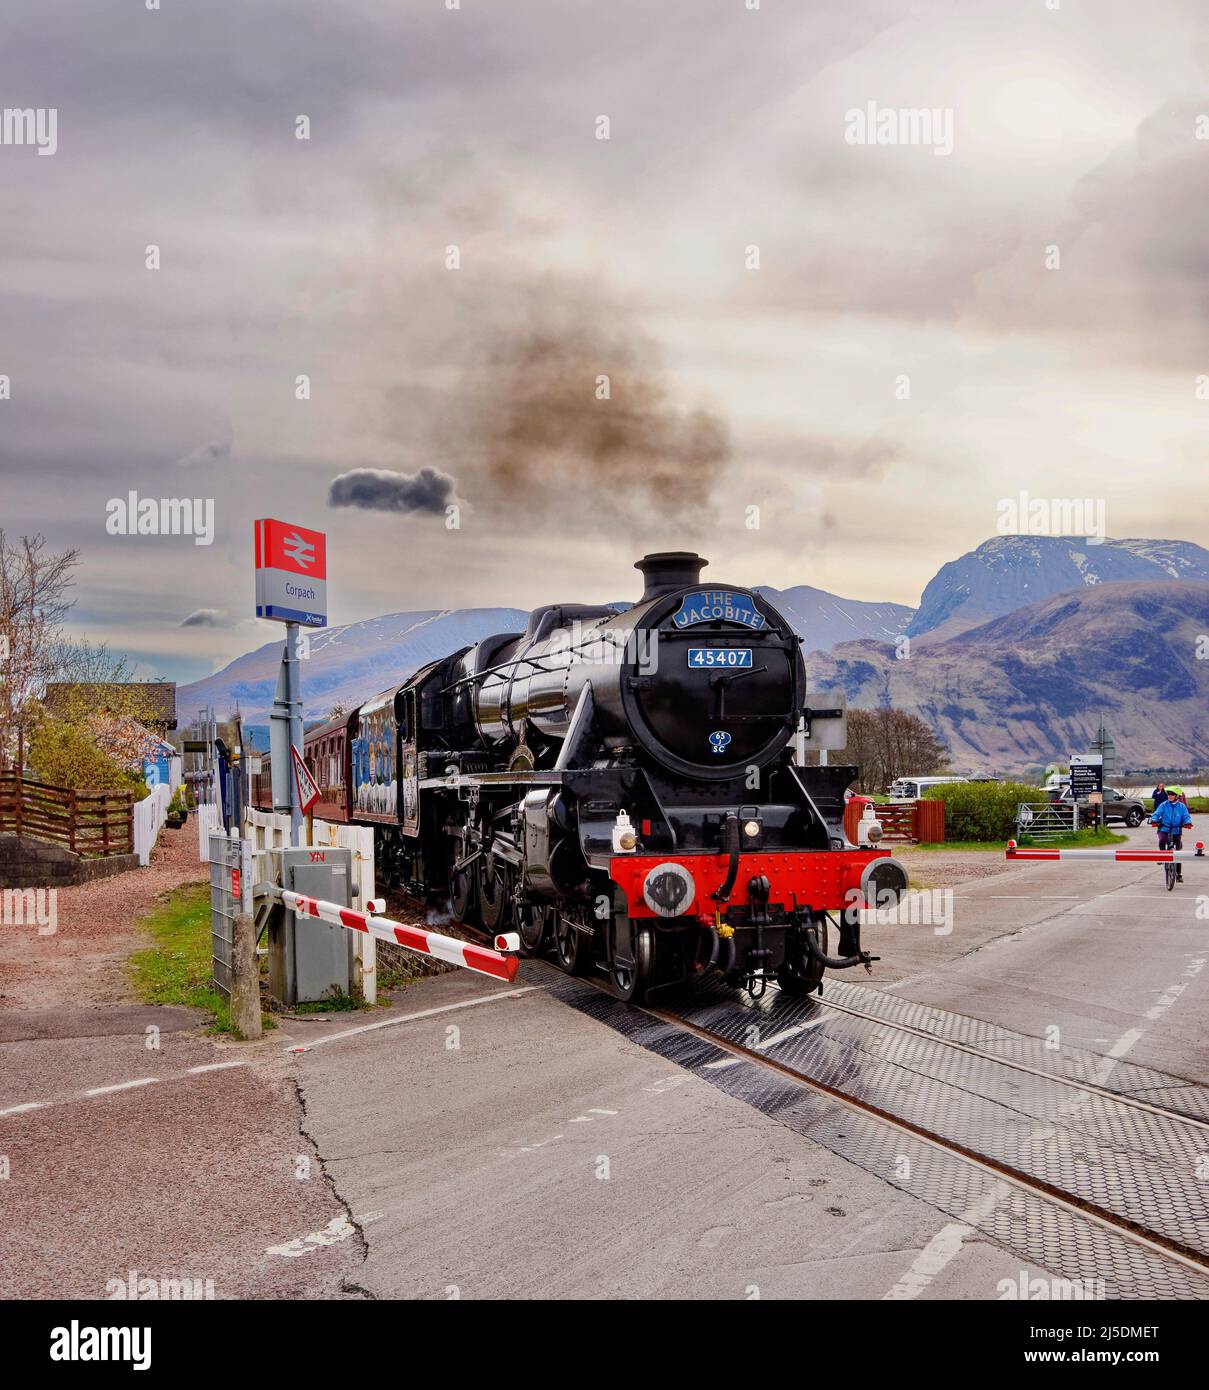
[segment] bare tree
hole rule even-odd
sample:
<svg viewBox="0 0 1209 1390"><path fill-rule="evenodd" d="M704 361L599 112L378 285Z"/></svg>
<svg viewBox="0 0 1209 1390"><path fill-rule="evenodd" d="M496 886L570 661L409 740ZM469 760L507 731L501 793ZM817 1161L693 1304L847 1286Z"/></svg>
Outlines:
<svg viewBox="0 0 1209 1390"><path fill-rule="evenodd" d="M37 717L35 701L55 674L62 647L61 625L72 604L69 592L79 552L71 549L56 553L48 551L44 536L23 537L15 543L0 529L0 766L7 766L21 754Z"/></svg>
<svg viewBox="0 0 1209 1390"><path fill-rule="evenodd" d="M925 775L942 769L948 756L947 751L929 726L919 717L902 710L884 708L875 710L850 710L848 716L848 745L839 759L858 765L861 771L854 785L862 792L879 792L887 789L897 778L907 775Z"/></svg>

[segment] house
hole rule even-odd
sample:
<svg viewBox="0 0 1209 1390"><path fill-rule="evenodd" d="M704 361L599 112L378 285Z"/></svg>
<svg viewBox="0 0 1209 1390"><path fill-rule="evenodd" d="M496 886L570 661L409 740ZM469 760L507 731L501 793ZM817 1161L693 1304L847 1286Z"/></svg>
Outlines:
<svg viewBox="0 0 1209 1390"><path fill-rule="evenodd" d="M133 718L162 737L177 727L176 702L176 683L171 681L149 681L145 682L51 682L47 686L43 704L50 713L60 717L85 716L110 716L116 718Z"/></svg>

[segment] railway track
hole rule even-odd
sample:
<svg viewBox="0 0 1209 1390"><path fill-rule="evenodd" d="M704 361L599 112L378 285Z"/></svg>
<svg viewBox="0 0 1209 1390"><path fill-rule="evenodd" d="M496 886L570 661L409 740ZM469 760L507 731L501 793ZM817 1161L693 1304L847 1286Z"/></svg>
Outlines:
<svg viewBox="0 0 1209 1390"><path fill-rule="evenodd" d="M761 1001L721 988L664 1005L624 1006L599 982L571 979L551 969L546 986L566 1001L731 1093L1016 1250L1022 1257L1073 1280L1100 1282L1110 1297L1209 1299L1209 1210L1203 1173L1209 1160L1209 1123L1201 1117L1104 1086L1110 1060L1067 1051L1064 1066L1094 1073L1083 1079L1015 1057L1006 1057L840 999L790 1000L773 991ZM1209 1102L1204 1089L1131 1065L1131 1084L1185 1091L1189 1107ZM1005 1047L1043 1046L1024 1036L930 1009L933 1019L991 1031ZM891 1007L921 1008L885 995ZM846 985L843 990L872 996L874 992Z"/></svg>
<svg viewBox="0 0 1209 1390"><path fill-rule="evenodd" d="M773 989L760 1001L720 983L663 1004L625 1005L602 979L567 976L545 960L525 966L555 996L771 1115L1065 1278L1103 1282L1112 1297L1209 1299L1209 1088L1077 1049L1047 1049L1042 1040L829 978L825 995L793 1000ZM480 941L480 932L456 923L454 931ZM912 1178L902 1179L904 1157Z"/></svg>

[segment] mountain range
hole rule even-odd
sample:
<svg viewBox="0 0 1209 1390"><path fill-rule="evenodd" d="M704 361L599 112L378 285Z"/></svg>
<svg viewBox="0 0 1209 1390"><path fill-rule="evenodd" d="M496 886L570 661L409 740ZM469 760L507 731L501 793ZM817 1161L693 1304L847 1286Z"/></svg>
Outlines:
<svg viewBox="0 0 1209 1390"><path fill-rule="evenodd" d="M905 631L912 637L927 635L929 641L938 641L1053 594L1109 582L1181 579L1209 582L1209 550L1190 542L1143 539L1106 540L1098 545L1081 538L1011 535L996 537L942 567L924 589L920 604Z"/></svg>
<svg viewBox="0 0 1209 1390"><path fill-rule="evenodd" d="M952 751L954 767L1011 770L1083 747L1104 714L1124 765L1178 766L1207 760L1209 661L1196 661L1194 637L1209 632L1209 550L1189 542L1141 539L1109 540L1094 546L1081 538L997 536L941 568L924 589L919 608L847 599L810 586L758 589L789 618L805 644L811 688L843 687L854 708L892 704L918 714L933 726ZM523 631L528 614L517 608L469 608L392 614L311 633L303 680L306 719L323 718L337 703L349 709L427 663L494 633ZM238 705L248 726L265 724L274 694L281 651L280 639L241 656L217 673L177 690L182 717L207 704L223 715Z"/></svg>
<svg viewBox="0 0 1209 1390"><path fill-rule="evenodd" d="M1209 762L1209 659L1203 659L1209 628L1209 583L1168 580L1161 582L1110 582L1056 594L941 641L911 642L903 656L885 644L855 641L806 658L811 689L843 688L851 707L872 708L886 705L911 711L926 721L948 747L955 770L1013 771L1088 748L1102 718L1115 741L1119 767L1188 767Z"/></svg>

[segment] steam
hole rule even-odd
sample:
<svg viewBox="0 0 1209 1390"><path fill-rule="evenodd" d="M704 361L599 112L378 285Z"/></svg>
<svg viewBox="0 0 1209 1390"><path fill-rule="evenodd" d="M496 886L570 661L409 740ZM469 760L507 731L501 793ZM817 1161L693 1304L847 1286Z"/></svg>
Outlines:
<svg viewBox="0 0 1209 1390"><path fill-rule="evenodd" d="M521 332L502 332L493 342L481 369L471 374L464 454L494 506L525 511L588 508L591 515L638 521L656 511L699 522L711 516L713 491L732 452L726 424L710 410L678 406L652 344L640 335L604 321L600 313L588 325L569 307L543 314L541 322Z"/></svg>

